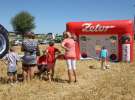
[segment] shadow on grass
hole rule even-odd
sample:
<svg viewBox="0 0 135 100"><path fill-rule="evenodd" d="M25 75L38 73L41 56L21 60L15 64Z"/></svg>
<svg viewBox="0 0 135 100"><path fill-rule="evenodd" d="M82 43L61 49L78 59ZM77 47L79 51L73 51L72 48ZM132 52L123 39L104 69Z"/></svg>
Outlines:
<svg viewBox="0 0 135 100"><path fill-rule="evenodd" d="M3 84L8 84L9 82L8 78L6 77L0 77L0 83ZM19 82L23 82L23 75L21 74L17 74L17 81Z"/></svg>
<svg viewBox="0 0 135 100"><path fill-rule="evenodd" d="M5 77L0 77L0 83L3 84L7 84L7 78Z"/></svg>
<svg viewBox="0 0 135 100"><path fill-rule="evenodd" d="M68 83L68 80L57 78L55 78L51 81L58 83ZM8 84L8 78L6 77L0 77L0 84ZM17 74L17 80L19 83L24 81L22 80L24 79L22 74ZM43 76L42 79L39 80L49 81L48 80L47 76ZM38 79L40 78L35 78Z"/></svg>
<svg viewBox="0 0 135 100"><path fill-rule="evenodd" d="M91 65L87 67L89 67L89 69L98 69Z"/></svg>
<svg viewBox="0 0 135 100"><path fill-rule="evenodd" d="M58 78L54 78L53 81L59 83L68 83L68 80Z"/></svg>

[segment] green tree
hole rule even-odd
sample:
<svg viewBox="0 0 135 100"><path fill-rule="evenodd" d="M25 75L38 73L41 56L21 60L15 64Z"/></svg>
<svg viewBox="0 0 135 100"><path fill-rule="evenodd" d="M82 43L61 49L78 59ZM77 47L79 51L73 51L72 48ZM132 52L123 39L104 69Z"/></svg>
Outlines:
<svg viewBox="0 0 135 100"><path fill-rule="evenodd" d="M16 16L11 19L11 23L15 32L19 34L22 34L23 35L27 32L32 31L33 28L34 30L35 26L34 19L35 19L31 14L25 11L21 11L23 12L18 13Z"/></svg>

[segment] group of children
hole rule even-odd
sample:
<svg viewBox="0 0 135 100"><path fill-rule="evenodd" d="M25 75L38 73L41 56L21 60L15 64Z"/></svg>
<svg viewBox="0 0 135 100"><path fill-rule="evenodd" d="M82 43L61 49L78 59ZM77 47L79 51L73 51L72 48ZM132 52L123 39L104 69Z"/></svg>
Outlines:
<svg viewBox="0 0 135 100"><path fill-rule="evenodd" d="M41 56L37 57L37 67L38 71L37 71L39 74L39 76L44 72L46 71L47 73L48 79L50 82L53 78L54 74L54 68L56 60L56 54L60 55L58 54L60 54L59 48L58 50L55 46L54 48L54 42L50 42L49 45L46 50L43 50L43 54ZM7 55L3 57L2 62L3 60L6 65L7 63L7 68L8 82L12 84L15 82L16 82L17 78L17 62L20 61L21 61L21 57L18 57L20 56L16 53L15 52L14 47L11 47L9 51L9 53L5 54Z"/></svg>
<svg viewBox="0 0 135 100"><path fill-rule="evenodd" d="M37 66L39 75L40 77L42 73L46 71L47 73L48 79L50 82L53 78L54 74L54 68L56 60L56 56L57 52L58 54L62 53L54 46L54 42L50 42L49 45L46 50L44 50L42 55L38 57L37 58ZM17 68L16 68L18 60L19 61L21 61L21 59L15 52L14 48L12 48L14 47L10 48L8 55L7 53L6 55L3 59L4 63L6 59L8 66L7 68L8 82L12 83L11 84L15 82L16 80L16 78ZM100 52L101 67L102 69L106 69L107 67L107 63L106 65L107 60L108 52L106 48L104 47L103 46Z"/></svg>

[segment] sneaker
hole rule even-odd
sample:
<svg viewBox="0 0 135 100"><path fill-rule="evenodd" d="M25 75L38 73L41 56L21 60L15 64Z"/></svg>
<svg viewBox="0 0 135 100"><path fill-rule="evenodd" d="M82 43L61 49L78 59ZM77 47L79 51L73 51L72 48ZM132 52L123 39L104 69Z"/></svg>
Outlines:
<svg viewBox="0 0 135 100"><path fill-rule="evenodd" d="M107 64L106 67L109 67L111 65Z"/></svg>
<svg viewBox="0 0 135 100"><path fill-rule="evenodd" d="M11 86L14 86L14 83L10 83Z"/></svg>
<svg viewBox="0 0 135 100"><path fill-rule="evenodd" d="M108 69L110 68L110 67L109 63L108 65L105 66L107 70Z"/></svg>

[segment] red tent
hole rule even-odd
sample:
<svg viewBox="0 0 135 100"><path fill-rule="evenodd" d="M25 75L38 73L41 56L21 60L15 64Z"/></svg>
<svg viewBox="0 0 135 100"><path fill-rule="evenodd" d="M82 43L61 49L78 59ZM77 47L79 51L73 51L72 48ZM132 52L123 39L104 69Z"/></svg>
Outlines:
<svg viewBox="0 0 135 100"><path fill-rule="evenodd" d="M84 22L68 22L66 25L66 30L70 32L77 37L78 42L76 50L77 52L77 58L80 59L81 55L81 54L85 52L88 56L88 57L93 56L95 57L98 56L98 50L100 50L102 45L106 46L109 51L109 59L113 61L128 61L132 62L133 60L133 21L131 20L113 20L111 21L102 21ZM79 45L79 49L78 47Z"/></svg>

